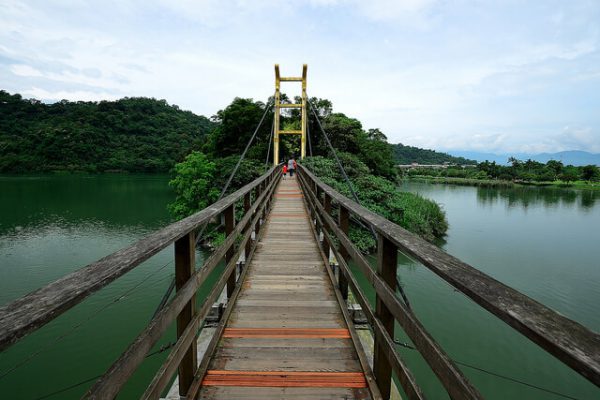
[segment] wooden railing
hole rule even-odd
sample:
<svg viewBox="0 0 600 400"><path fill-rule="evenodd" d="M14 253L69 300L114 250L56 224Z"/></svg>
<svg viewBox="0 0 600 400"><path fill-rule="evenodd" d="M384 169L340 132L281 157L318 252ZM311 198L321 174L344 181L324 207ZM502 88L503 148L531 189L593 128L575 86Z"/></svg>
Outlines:
<svg viewBox="0 0 600 400"><path fill-rule="evenodd" d="M349 285L355 298L361 306L374 333L374 375L383 397L389 399L392 369L408 397L412 399L423 399L424 395L396 349L394 342L394 321L398 322L437 377L452 399L481 399L481 395L468 381L460 370L418 320L416 316L396 294L396 275L398 251L421 263L457 289L596 385L600 387L600 335L569 319L494 279L411 233L345 197L321 181L309 169L299 166L300 181L316 231L323 233L322 249L327 254L332 250L339 265L339 276L336 284L343 296L347 297ZM348 238L349 223L351 216L374 230L377 237L377 265L375 270ZM376 304L373 310L349 268L352 260L373 287L376 295ZM338 222L332 216L332 205L337 206Z"/></svg>
<svg viewBox="0 0 600 400"><path fill-rule="evenodd" d="M195 375L203 375L196 359L196 335L212 306L226 286L229 300L233 301L239 291L246 269L237 277L236 264L243 252L247 261L251 258L261 232L260 228L271 205L274 190L281 176L279 168L274 167L256 180L201 211L151 234L130 246L114 253L0 308L0 351L4 350L29 333L38 329L174 242L175 262L176 294L171 302L153 317L149 324L86 394L87 399L113 399L142 362L147 354L176 319L177 327L177 341L143 396L144 399L158 399L177 370L179 374L179 395L194 398L199 385ZM224 216L226 238L223 244L217 248L199 269L195 269L195 233L197 229L222 215ZM209 294L196 310L196 292L224 258L225 266ZM235 203L243 203L244 214L239 221L235 221Z"/></svg>

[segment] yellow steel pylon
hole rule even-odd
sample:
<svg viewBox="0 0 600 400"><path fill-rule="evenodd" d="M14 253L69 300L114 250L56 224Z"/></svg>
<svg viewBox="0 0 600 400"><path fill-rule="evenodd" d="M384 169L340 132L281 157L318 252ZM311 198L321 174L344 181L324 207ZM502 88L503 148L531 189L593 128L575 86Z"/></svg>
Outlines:
<svg viewBox="0 0 600 400"><path fill-rule="evenodd" d="M303 64L303 71L301 77L280 77L279 64L275 64L275 101L274 105L275 109L274 122L274 146L273 159L274 165L279 165L279 134L294 134L301 135L301 159L305 158L306 152L307 110L307 96L306 92L307 72L307 64ZM280 82L302 82L302 104L281 104L280 99ZM281 108L301 108L301 130L280 130L280 112Z"/></svg>

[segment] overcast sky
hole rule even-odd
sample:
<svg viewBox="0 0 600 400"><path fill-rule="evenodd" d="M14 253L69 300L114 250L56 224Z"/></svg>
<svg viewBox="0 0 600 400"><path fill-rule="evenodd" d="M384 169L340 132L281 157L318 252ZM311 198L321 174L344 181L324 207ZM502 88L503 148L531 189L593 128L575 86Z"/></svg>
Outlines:
<svg viewBox="0 0 600 400"><path fill-rule="evenodd" d="M0 0L0 89L47 101L115 99L126 96L146 96L164 99L196 113L211 116L237 96L265 100L274 90L273 63L280 63L284 75L300 75L302 63L308 63L308 95L332 99L335 110L360 119L366 128L381 128L391 141L441 150L462 149L501 152L538 152L580 149L600 153L600 0L483 1L387 0L340 0L284 1L268 0L230 1L192 0L12 1ZM298 93L295 85L283 87L291 96Z"/></svg>

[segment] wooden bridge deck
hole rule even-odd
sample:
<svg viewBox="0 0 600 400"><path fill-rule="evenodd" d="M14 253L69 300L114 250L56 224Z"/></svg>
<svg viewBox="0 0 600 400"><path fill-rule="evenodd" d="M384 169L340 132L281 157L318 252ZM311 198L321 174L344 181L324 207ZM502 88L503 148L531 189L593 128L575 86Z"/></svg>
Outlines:
<svg viewBox="0 0 600 400"><path fill-rule="evenodd" d="M281 180L277 189L272 210L264 227L264 235L249 266L247 275L218 346L213 354L199 395L199 399L303 399L371 399L359 360L312 231L302 198L302 193L296 179Z"/></svg>

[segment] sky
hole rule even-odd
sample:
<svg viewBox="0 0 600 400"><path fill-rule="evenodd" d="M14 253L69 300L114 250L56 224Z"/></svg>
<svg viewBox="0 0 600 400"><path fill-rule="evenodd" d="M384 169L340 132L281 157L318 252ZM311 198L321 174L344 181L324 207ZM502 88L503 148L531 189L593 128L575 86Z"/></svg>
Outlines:
<svg viewBox="0 0 600 400"><path fill-rule="evenodd" d="M84 1L66 0L14 1L0 0L0 89L49 102L62 99L94 101L143 96L164 99L180 107L209 117L240 96L265 101L274 92L274 63L279 63L284 76L300 75L303 62L308 64L308 95L331 99L335 111L361 120L365 129L380 128L391 142L441 150L468 150L492 152L550 152L573 150L600 152L600 0L489 0L312 0L308 1L260 0L120 0ZM290 95L300 94L298 84L286 83L282 90Z"/></svg>

